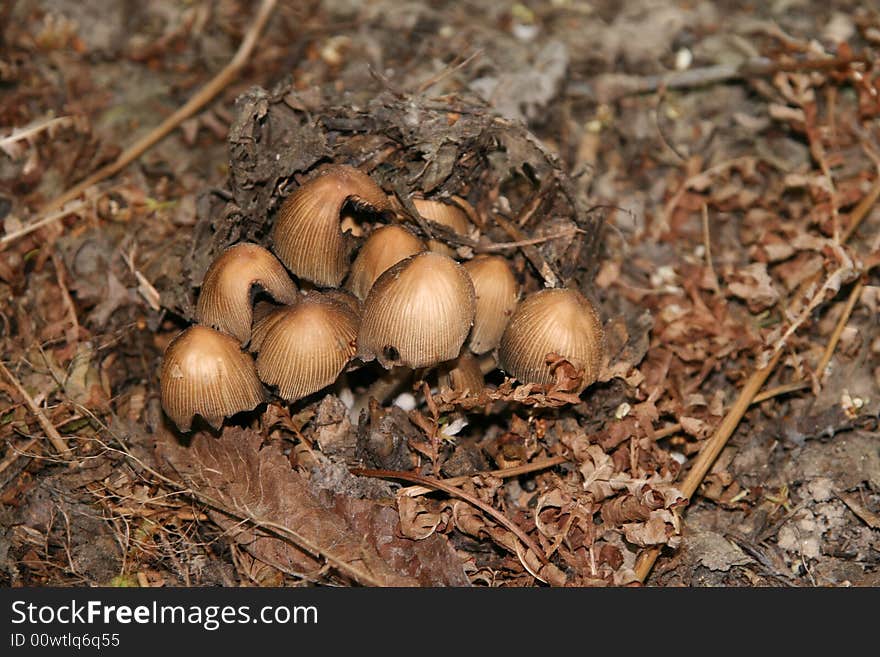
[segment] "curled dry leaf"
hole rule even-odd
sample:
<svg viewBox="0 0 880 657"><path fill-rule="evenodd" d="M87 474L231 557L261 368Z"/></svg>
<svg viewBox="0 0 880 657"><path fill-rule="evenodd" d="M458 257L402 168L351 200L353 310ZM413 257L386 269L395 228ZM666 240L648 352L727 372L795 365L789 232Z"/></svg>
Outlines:
<svg viewBox="0 0 880 657"><path fill-rule="evenodd" d="M355 498L349 495L336 494L334 507L348 522L354 533L363 538L394 571L412 578L424 587L451 586L462 587L471 585L461 559L441 533L434 532L424 538L416 540L403 535L401 518L392 506L371 500ZM448 518L449 512L444 511L443 515Z"/></svg>
<svg viewBox="0 0 880 657"><path fill-rule="evenodd" d="M602 507L601 516L606 525L613 526L621 525L635 521L643 522L648 520L651 516L651 509L649 508L633 495L620 495L607 501Z"/></svg>
<svg viewBox="0 0 880 657"><path fill-rule="evenodd" d="M680 544L681 540L679 523L674 515L669 510L658 510L651 513L650 519L643 523L634 523L622 525L626 539L632 543L644 547L659 545L667 545L675 550Z"/></svg>
<svg viewBox="0 0 880 657"><path fill-rule="evenodd" d="M443 508L438 510L431 507L436 506L421 497L416 498L406 495L399 495L397 501L398 509L400 516L400 525L403 535L414 540L422 540L433 534L439 525L448 521L448 515Z"/></svg>
<svg viewBox="0 0 880 657"><path fill-rule="evenodd" d="M775 305L780 300L780 294L774 285L772 279L768 273L766 263L753 263L732 273L729 278L728 289L732 295L745 300L751 312L758 313Z"/></svg>

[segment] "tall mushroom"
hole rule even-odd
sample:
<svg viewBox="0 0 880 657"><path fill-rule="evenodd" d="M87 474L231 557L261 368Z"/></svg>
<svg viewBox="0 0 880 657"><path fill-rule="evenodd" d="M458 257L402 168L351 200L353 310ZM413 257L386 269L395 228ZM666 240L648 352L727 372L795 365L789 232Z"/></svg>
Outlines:
<svg viewBox="0 0 880 657"><path fill-rule="evenodd" d="M402 260L384 272L373 285L364 303L364 314L358 338L358 355L367 360L377 359L384 368L400 365L411 368L427 367L457 357L472 325L475 311L474 288L469 276L462 266L447 256L431 252L422 252Z"/></svg>

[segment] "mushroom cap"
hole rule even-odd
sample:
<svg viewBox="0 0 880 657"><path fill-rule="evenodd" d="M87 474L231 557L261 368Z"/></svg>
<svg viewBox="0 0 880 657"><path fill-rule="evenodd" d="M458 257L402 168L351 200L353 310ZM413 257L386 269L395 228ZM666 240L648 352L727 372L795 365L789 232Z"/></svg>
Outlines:
<svg viewBox="0 0 880 657"><path fill-rule="evenodd" d="M412 368L426 367L457 357L473 323L475 308L474 290L469 276L462 266L447 256L431 252L422 252L402 260L381 274L370 290L364 303L364 314L358 338L358 355L367 361L376 358L384 368L400 365Z"/></svg>
<svg viewBox="0 0 880 657"><path fill-rule="evenodd" d="M473 282L476 298L476 307L474 324L468 339L468 346L475 354L483 354L497 347L517 304L519 286L506 259L500 256L482 255L464 263L464 267L468 272Z"/></svg>
<svg viewBox="0 0 880 657"><path fill-rule="evenodd" d="M325 296L312 293L295 305L279 309L267 316L255 330L255 336L259 334L260 343L256 366L259 377L265 383L277 387L279 396L289 401L296 401L333 383L355 354L355 343L358 327L358 318L348 305Z"/></svg>
<svg viewBox="0 0 880 657"><path fill-rule="evenodd" d="M164 411L183 432L189 431L194 415L199 415L214 428L219 428L224 418L242 411L252 410L264 400L264 389L257 376L253 359L241 349L239 344L233 337L205 326L195 325L186 329L173 339L164 353L160 374L161 400Z"/></svg>
<svg viewBox="0 0 880 657"><path fill-rule="evenodd" d="M421 216L427 219L451 228L456 234L467 235L470 225L466 213L457 206L430 199L413 198L412 203ZM455 253L450 247L440 240L431 239L426 242L429 250L453 257Z"/></svg>
<svg viewBox="0 0 880 657"><path fill-rule="evenodd" d="M404 258L425 250L425 244L408 230L398 225L387 225L379 228L372 233L360 249L352 265L345 287L359 299L365 299L375 280L386 270Z"/></svg>
<svg viewBox="0 0 880 657"><path fill-rule="evenodd" d="M585 373L578 393L595 381L599 373L604 347L604 335L601 320L593 305L578 291L571 289L545 289L530 295L518 304L501 339L498 353L500 368L523 383L551 384L555 381L546 357L552 353L558 354Z"/></svg>
<svg viewBox="0 0 880 657"><path fill-rule="evenodd" d="M195 321L236 337L243 346L250 340L253 313L251 291L253 286L259 286L280 303L294 303L297 296L297 288L279 260L263 247L250 243L241 243L230 247L214 260L204 277L196 308Z"/></svg>
<svg viewBox="0 0 880 657"><path fill-rule="evenodd" d="M271 235L274 251L285 265L298 277L326 287L338 287L348 271L349 240L341 228L341 212L347 200L370 208L377 212L384 212L391 206L383 190L366 174L348 165L333 165L324 168L318 175L305 183L289 196L280 207Z"/></svg>
<svg viewBox="0 0 880 657"><path fill-rule="evenodd" d="M306 296L319 294L325 298L329 299L346 306L354 313L357 318L358 327L362 316L363 306L362 300L357 298L354 294L346 290L340 289L328 289L320 292L320 293L313 291L306 292Z"/></svg>

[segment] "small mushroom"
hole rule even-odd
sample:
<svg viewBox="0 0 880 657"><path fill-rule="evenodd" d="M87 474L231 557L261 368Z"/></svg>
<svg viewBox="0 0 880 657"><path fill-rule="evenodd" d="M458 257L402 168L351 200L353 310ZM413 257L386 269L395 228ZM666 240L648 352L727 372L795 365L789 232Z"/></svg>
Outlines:
<svg viewBox="0 0 880 657"><path fill-rule="evenodd" d="M519 303L501 339L498 353L500 368L523 383L552 384L554 379L548 359L549 354L557 354L579 369L583 369L583 377L577 392L581 391L596 380L599 373L604 347L604 335L599 315L591 303L578 291L571 289L546 289L532 294Z"/></svg>
<svg viewBox="0 0 880 657"><path fill-rule="evenodd" d="M467 236L470 225L464 211L454 205L428 199L413 198L412 202L416 209L422 217L448 227L458 234ZM448 245L439 240L432 239L427 241L427 246L429 250L449 256L454 258L455 252Z"/></svg>
<svg viewBox="0 0 880 657"><path fill-rule="evenodd" d="M377 229L369 237L359 251L352 265L350 274L346 282L346 287L359 299L365 299L375 280L386 270L404 258L425 250L424 243L404 227L397 225L388 225Z"/></svg>
<svg viewBox="0 0 880 657"><path fill-rule="evenodd" d="M349 263L350 239L341 229L341 213L347 201L381 213L391 208L388 198L379 186L365 173L347 165L333 165L325 168L320 174L306 182L285 200L280 209L271 233L274 250L284 264L298 277L326 287L338 287L348 271Z"/></svg>
<svg viewBox="0 0 880 657"><path fill-rule="evenodd" d="M289 401L296 401L333 383L355 354L355 343L358 326L358 317L349 306L326 296L313 293L306 296L295 305L279 309L269 315L254 329L255 339L259 341L259 351L256 362L258 376L264 383L277 387L279 396Z"/></svg>
<svg viewBox="0 0 880 657"><path fill-rule="evenodd" d="M259 286L278 302L288 304L295 302L297 295L297 288L280 262L269 251L258 245L249 243L239 243L225 250L210 266L204 278L197 304L195 316L197 322L229 334L237 338L244 346L250 338L253 313L251 293L253 286Z"/></svg>
<svg viewBox="0 0 880 657"><path fill-rule="evenodd" d="M504 331L517 304L518 292L518 284L506 260L502 257L483 255L466 262L463 265L471 277L474 286L476 298L476 307L474 324L468 340L469 347L475 354L483 354L497 347Z"/></svg>
<svg viewBox="0 0 880 657"><path fill-rule="evenodd" d="M358 355L365 360L377 359L384 368L400 365L411 368L427 367L457 357L473 323L475 309L474 290L469 276L462 266L447 256L431 252L422 252L404 259L387 270L375 281L364 303L364 314L358 338Z"/></svg>
<svg viewBox="0 0 880 657"><path fill-rule="evenodd" d="M225 418L242 411L252 410L264 400L264 389L257 376L253 359L241 349L239 343L231 336L204 326L195 325L188 328L172 340L164 354L160 374L161 399L163 410L183 432L189 431L194 417L199 415L217 430Z"/></svg>

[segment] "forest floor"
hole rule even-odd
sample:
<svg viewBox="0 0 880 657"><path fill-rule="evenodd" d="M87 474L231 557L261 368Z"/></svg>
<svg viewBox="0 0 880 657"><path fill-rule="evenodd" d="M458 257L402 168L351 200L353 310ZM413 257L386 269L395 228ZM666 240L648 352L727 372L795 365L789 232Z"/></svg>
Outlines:
<svg viewBox="0 0 880 657"><path fill-rule="evenodd" d="M231 60L259 4L237 0L153 1L17 0L0 7L0 354L0 586L211 586L384 584L510 586L646 584L652 586L878 586L880 577L880 190L880 12L857 0L760 2L549 0L537 2L280 1L240 74L217 98L138 159L32 232L42 206L114 158L183 104ZM281 193L312 165L301 152L276 152L278 136L246 131L277 115L321 133L331 151L358 143L377 172L413 152L413 144L351 123L381 101L387 127L442 107L450 131L486 120L510 161L529 143L575 201L602 225L598 251L578 251L572 219L541 202L550 184L523 154L517 167L493 178L488 154L479 181L457 180L475 209L480 245L512 241L491 217L519 217L536 244L506 250L527 292L542 285L533 263L541 258L598 301L610 347L601 380L574 399L560 391L517 388L495 371L487 397L467 402L418 385L404 402L350 418L345 401L367 394L367 377L290 404L273 401L212 431L182 436L161 412L158 374L164 348L191 318L186 305L208 253L240 237L259 239L261 229L220 232L217 215L233 206L252 223L268 221ZM681 491L702 449L729 428L731 436L692 496ZM248 138L265 161L299 162L275 178L247 179ZM351 473L358 467L416 475L421 482ZM763 367L767 376L757 399L739 397ZM249 210L241 200L266 191Z"/></svg>

